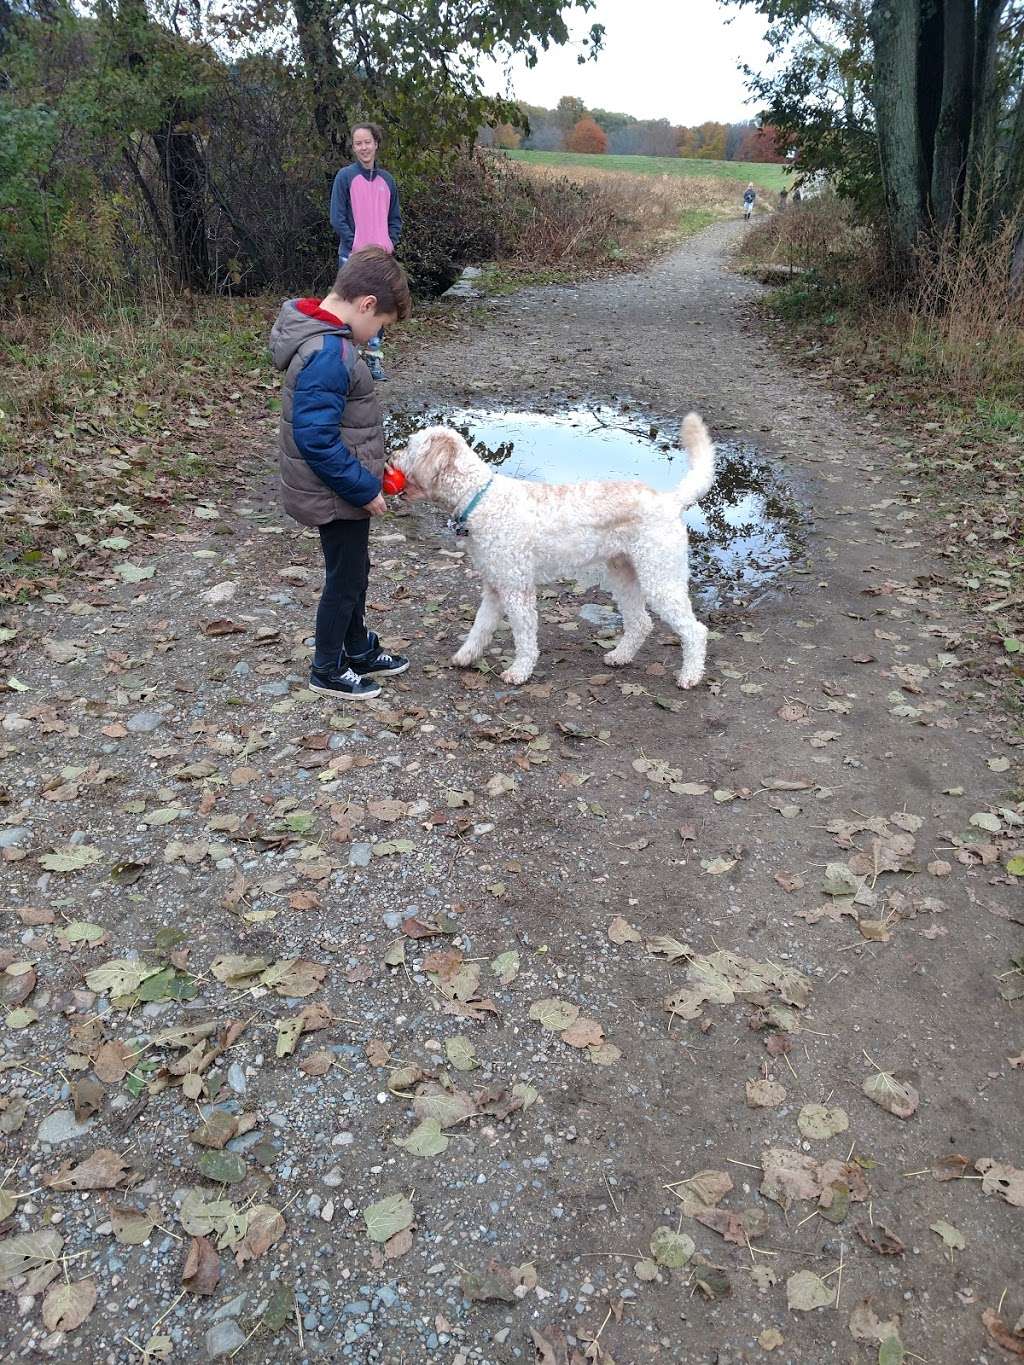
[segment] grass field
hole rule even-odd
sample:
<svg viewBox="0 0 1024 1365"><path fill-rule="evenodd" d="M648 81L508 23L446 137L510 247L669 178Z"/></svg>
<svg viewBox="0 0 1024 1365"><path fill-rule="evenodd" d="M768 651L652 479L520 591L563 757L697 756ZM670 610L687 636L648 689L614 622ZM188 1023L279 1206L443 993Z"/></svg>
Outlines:
<svg viewBox="0 0 1024 1365"><path fill-rule="evenodd" d="M752 163L667 157L655 157L636 155L596 155L566 152L524 151L517 150L504 153L509 157L528 164L558 167L582 166L607 172L627 172L633 174L687 176L703 176L746 183L751 180L757 188L765 192L776 193L787 185L788 179L783 165L764 163Z"/></svg>

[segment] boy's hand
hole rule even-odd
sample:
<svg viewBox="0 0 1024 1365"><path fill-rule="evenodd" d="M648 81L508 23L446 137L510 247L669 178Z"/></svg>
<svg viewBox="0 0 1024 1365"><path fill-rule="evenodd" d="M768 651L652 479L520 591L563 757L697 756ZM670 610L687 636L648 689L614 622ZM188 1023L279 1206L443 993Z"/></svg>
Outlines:
<svg viewBox="0 0 1024 1365"><path fill-rule="evenodd" d="M388 510L386 502L382 494L378 494L371 502L365 505L365 510L369 513L371 517L385 514Z"/></svg>

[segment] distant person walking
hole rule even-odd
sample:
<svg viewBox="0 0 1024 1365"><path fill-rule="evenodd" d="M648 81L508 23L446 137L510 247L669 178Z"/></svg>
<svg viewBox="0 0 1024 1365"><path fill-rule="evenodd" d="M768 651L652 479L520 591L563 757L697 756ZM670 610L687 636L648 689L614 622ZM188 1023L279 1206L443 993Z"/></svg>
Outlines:
<svg viewBox="0 0 1024 1365"><path fill-rule="evenodd" d="M788 200L788 190L784 188L779 191L779 201L778 206L780 210L784 210L787 206Z"/></svg>
<svg viewBox="0 0 1024 1365"><path fill-rule="evenodd" d="M378 124L361 122L352 129L352 143L355 160L337 173L333 184L330 206L331 223L339 239L338 259L340 268L352 253L368 246L377 246L392 254L401 236L402 223L397 185L390 173L376 165L383 134ZM379 382L389 378L383 369L382 352L384 333L382 328L366 345L366 359L372 378Z"/></svg>
<svg viewBox="0 0 1024 1365"><path fill-rule="evenodd" d="M743 196L744 218L748 221L751 217L756 198L756 192L752 182L749 182Z"/></svg>

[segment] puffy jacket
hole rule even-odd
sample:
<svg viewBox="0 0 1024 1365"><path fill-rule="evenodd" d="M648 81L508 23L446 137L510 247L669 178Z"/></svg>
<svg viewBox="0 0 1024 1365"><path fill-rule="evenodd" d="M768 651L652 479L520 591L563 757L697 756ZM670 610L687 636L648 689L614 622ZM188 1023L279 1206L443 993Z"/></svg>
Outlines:
<svg viewBox="0 0 1024 1365"><path fill-rule="evenodd" d="M375 165L367 171L357 160L338 172L333 183L330 205L331 222L339 239L339 260L348 257L353 251L369 245L378 245L391 253L398 244L402 229L402 222L397 185L390 173Z"/></svg>
<svg viewBox="0 0 1024 1365"><path fill-rule="evenodd" d="M285 512L305 526L316 527L338 519L367 518L365 506L379 494L386 459L380 403L368 368L351 341L348 326L319 308L317 299L296 299L285 302L271 332L270 349L275 367L284 372L279 440L280 499Z"/></svg>

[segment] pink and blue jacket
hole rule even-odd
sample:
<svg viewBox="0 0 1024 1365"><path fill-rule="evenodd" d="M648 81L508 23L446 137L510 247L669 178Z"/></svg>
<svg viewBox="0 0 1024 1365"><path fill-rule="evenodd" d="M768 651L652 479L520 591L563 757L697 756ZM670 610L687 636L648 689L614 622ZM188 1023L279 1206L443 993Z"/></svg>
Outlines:
<svg viewBox="0 0 1024 1365"><path fill-rule="evenodd" d="M393 252L401 236L402 224L397 186L390 173L375 166L366 171L357 160L339 171L333 183L330 207L331 222L339 238L339 261L363 247L374 245Z"/></svg>

